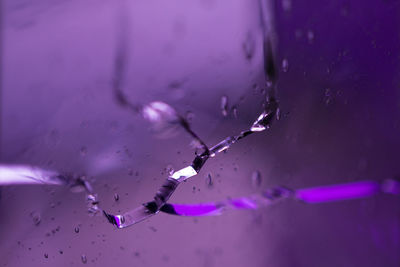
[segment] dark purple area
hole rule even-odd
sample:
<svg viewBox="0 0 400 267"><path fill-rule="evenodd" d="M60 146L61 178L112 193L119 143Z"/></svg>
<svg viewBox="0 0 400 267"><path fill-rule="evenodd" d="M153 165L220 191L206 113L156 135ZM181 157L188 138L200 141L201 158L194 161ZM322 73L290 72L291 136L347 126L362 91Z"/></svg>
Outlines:
<svg viewBox="0 0 400 267"><path fill-rule="evenodd" d="M190 116L193 129L209 146L248 128L261 112L263 80L262 38L257 1L244 0L152 1L94 1L2 0L0 163L23 163L76 174L86 174L91 181L103 207L114 214L125 212L149 201L166 178L169 166L177 170L191 163L194 153L189 136L179 129L167 135L155 133L144 120L119 106L113 97L112 90L118 34L122 31L128 38L123 90L132 102L143 104L156 100L168 103L181 114ZM282 117L267 131L246 137L227 151L209 160L198 175L181 184L171 198L172 203L205 203L250 195L275 186L285 186L296 189L369 180L380 182L400 176L400 1L309 1L275 0L277 62L279 67L278 96ZM74 193L63 187L27 186L0 187L0 266L215 266L333 266L400 266L400 196L380 194L368 198L310 205L293 200L254 210L231 210L219 216L194 218L160 214L126 229L116 229L102 216L90 217L87 213L84 194ZM221 98L228 95L228 106L237 106L237 119L231 110L226 118L221 112ZM257 169L261 174L261 182L252 183L252 174Z"/></svg>

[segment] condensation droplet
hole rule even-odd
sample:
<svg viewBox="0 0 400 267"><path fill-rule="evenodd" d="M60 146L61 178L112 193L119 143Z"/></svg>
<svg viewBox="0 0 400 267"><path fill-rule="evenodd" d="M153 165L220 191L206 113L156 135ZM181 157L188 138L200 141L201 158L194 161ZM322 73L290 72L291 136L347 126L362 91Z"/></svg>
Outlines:
<svg viewBox="0 0 400 267"><path fill-rule="evenodd" d="M154 101L143 107L142 111L142 115L144 119L151 123L152 127L154 131L159 133L161 137L168 137L174 135L177 131L181 122L181 119L177 113L174 108L167 104L159 101Z"/></svg>
<svg viewBox="0 0 400 267"><path fill-rule="evenodd" d="M253 35L252 32L248 32L246 36L246 39L244 43L243 44L243 49L247 60L251 60L254 54L255 50L255 40Z"/></svg>
<svg viewBox="0 0 400 267"><path fill-rule="evenodd" d="M227 116L228 114L228 97L224 95L224 96L221 97L221 101L220 106L222 113L223 116Z"/></svg>
<svg viewBox="0 0 400 267"><path fill-rule="evenodd" d="M97 195L92 194L88 194L87 197L87 203L88 213L92 215L96 215L100 210L98 206L99 202L97 198Z"/></svg>
<svg viewBox="0 0 400 267"><path fill-rule="evenodd" d="M142 111L143 117L150 122L155 123L163 122L167 121L170 122L178 120L177 116L176 111L169 105L163 102L155 101L157 102L152 102L144 107Z"/></svg>
<svg viewBox="0 0 400 267"><path fill-rule="evenodd" d="M276 119L278 122L281 118L281 110L278 108L276 112Z"/></svg>
<svg viewBox="0 0 400 267"><path fill-rule="evenodd" d="M309 43L313 43L315 36L314 37L314 32L310 30L307 32L307 38Z"/></svg>
<svg viewBox="0 0 400 267"><path fill-rule="evenodd" d="M283 72L287 72L289 67L289 63L287 59L286 58L282 60L282 70Z"/></svg>
<svg viewBox="0 0 400 267"><path fill-rule="evenodd" d="M81 157L82 156L86 156L87 152L87 150L86 146L82 146L80 150Z"/></svg>
<svg viewBox="0 0 400 267"><path fill-rule="evenodd" d="M232 113L234 118L236 119L238 116L238 110L237 106L233 106L232 109Z"/></svg>
<svg viewBox="0 0 400 267"><path fill-rule="evenodd" d="M114 195L114 199L115 201L119 201L119 194L115 193Z"/></svg>
<svg viewBox="0 0 400 267"><path fill-rule="evenodd" d="M274 83L270 80L266 80L265 84L267 89L271 89L273 87ZM264 91L265 93L265 90Z"/></svg>
<svg viewBox="0 0 400 267"><path fill-rule="evenodd" d="M84 255L81 255L81 259L82 263L86 264L87 263L87 259L86 255L82 254Z"/></svg>
<svg viewBox="0 0 400 267"><path fill-rule="evenodd" d="M31 212L31 214L30 215L33 221L34 225L38 226L40 224L41 220L41 215L37 212Z"/></svg>
<svg viewBox="0 0 400 267"><path fill-rule="evenodd" d="M80 228L79 227L75 227L74 231L76 232L74 233L79 233L80 232Z"/></svg>
<svg viewBox="0 0 400 267"><path fill-rule="evenodd" d="M195 117L194 113L190 111L187 111L186 114L185 119L186 117L186 119L189 123L193 122L194 117Z"/></svg>
<svg viewBox="0 0 400 267"><path fill-rule="evenodd" d="M213 186L213 183L211 174L208 174L205 181L206 181L206 184L209 188Z"/></svg>
<svg viewBox="0 0 400 267"><path fill-rule="evenodd" d="M254 88L252 89L256 92L259 88L259 85L256 83L254 83L252 87Z"/></svg>
<svg viewBox="0 0 400 267"><path fill-rule="evenodd" d="M257 170L253 172L251 178L252 185L254 188L258 188L261 184L261 179L262 181L261 174L261 173Z"/></svg>
<svg viewBox="0 0 400 267"><path fill-rule="evenodd" d="M190 144L190 148L191 147L197 150L198 149L202 149L203 147L201 143L197 140L192 140Z"/></svg>
<svg viewBox="0 0 400 267"><path fill-rule="evenodd" d="M325 88L324 101L326 105L328 105L332 102L333 98L332 100L332 94L331 89L327 88L326 90Z"/></svg>
<svg viewBox="0 0 400 267"><path fill-rule="evenodd" d="M170 177L174 172L174 169L172 165L170 164L166 166L165 171Z"/></svg>

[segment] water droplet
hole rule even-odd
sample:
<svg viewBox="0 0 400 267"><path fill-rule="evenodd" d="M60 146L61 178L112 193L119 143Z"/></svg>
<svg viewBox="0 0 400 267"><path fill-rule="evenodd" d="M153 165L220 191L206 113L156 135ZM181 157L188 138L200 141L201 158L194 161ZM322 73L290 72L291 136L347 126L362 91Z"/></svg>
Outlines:
<svg viewBox="0 0 400 267"><path fill-rule="evenodd" d="M79 227L75 227L74 231L76 232L74 233L79 233L80 232L80 228Z"/></svg>
<svg viewBox="0 0 400 267"><path fill-rule="evenodd" d="M324 101L326 105L328 105L332 102L333 98L332 100L333 97L332 94L331 89L327 88L326 90L325 88Z"/></svg>
<svg viewBox="0 0 400 267"><path fill-rule="evenodd" d="M100 210L98 206L99 200L98 202L97 195L92 194L88 194L87 197L87 201L88 213L92 215L96 215Z"/></svg>
<svg viewBox="0 0 400 267"><path fill-rule="evenodd" d="M172 107L167 104L163 102L155 101L156 102L152 102L144 107L142 111L143 117L147 120L153 123L157 123L165 121L173 121L177 120L177 116L176 112Z"/></svg>
<svg viewBox="0 0 400 267"><path fill-rule="evenodd" d="M170 164L168 164L165 169L164 169L168 176L169 174L169 176L173 175L174 171L174 169L172 165Z"/></svg>
<svg viewBox="0 0 400 267"><path fill-rule="evenodd" d="M255 40L253 35L252 32L248 32L246 36L246 39L244 43L243 44L243 49L247 60L251 60L254 54L255 48Z"/></svg>
<svg viewBox="0 0 400 267"><path fill-rule="evenodd" d="M287 72L289 67L289 63L287 59L286 58L282 60L282 70L283 72Z"/></svg>
<svg viewBox="0 0 400 267"><path fill-rule="evenodd" d="M45 256L43 257L47 259L48 258L48 254L46 252L44 255Z"/></svg>
<svg viewBox="0 0 400 267"><path fill-rule="evenodd" d="M87 152L87 150L86 146L82 146L80 150L81 157L82 156L86 156Z"/></svg>
<svg viewBox="0 0 400 267"><path fill-rule="evenodd" d="M274 83L270 80L267 79L265 83L267 89L271 89L273 87ZM265 93L265 90L264 91Z"/></svg>
<svg viewBox="0 0 400 267"><path fill-rule="evenodd" d="M97 198L96 195L92 194L88 194L87 196L87 200L90 204L94 204L92 203L97 202Z"/></svg>
<svg viewBox="0 0 400 267"><path fill-rule="evenodd" d="M115 193L114 195L114 199L115 201L119 201L119 194Z"/></svg>
<svg viewBox="0 0 400 267"><path fill-rule="evenodd" d="M254 93L257 93L259 89L259 85L256 83L254 83L252 87L254 91Z"/></svg>
<svg viewBox="0 0 400 267"><path fill-rule="evenodd" d="M261 184L262 179L261 177L261 173L257 170L253 172L251 177L252 185L254 188L258 188Z"/></svg>
<svg viewBox="0 0 400 267"><path fill-rule="evenodd" d="M164 102L156 101L144 106L142 110L142 114L143 118L150 122L154 131L158 132L165 135L167 137L176 133L181 121L181 119L173 108Z"/></svg>
<svg viewBox="0 0 400 267"><path fill-rule="evenodd" d="M278 120L278 122L281 118L281 110L278 108L276 112L276 120Z"/></svg>
<svg viewBox="0 0 400 267"><path fill-rule="evenodd" d="M224 96L221 97L221 104L220 106L222 113L223 116L227 116L228 114L228 97L224 95Z"/></svg>
<svg viewBox="0 0 400 267"><path fill-rule="evenodd" d="M30 215L33 221L34 225L38 226L40 224L41 220L41 215L37 212L31 212L31 214Z"/></svg>
<svg viewBox="0 0 400 267"><path fill-rule="evenodd" d="M162 259L164 262L168 262L169 260L169 256L165 255L163 255Z"/></svg>
<svg viewBox="0 0 400 267"><path fill-rule="evenodd" d="M233 106L232 109L232 113L235 119L238 117L238 110L237 106Z"/></svg>
<svg viewBox="0 0 400 267"><path fill-rule="evenodd" d="M208 188L209 186L209 188L213 186L213 183L211 174L208 174L205 181L207 186Z"/></svg>
<svg viewBox="0 0 400 267"><path fill-rule="evenodd" d="M197 150L198 149L202 149L203 147L201 143L199 142L200 141L195 139L191 141L190 146L195 149Z"/></svg>
<svg viewBox="0 0 400 267"><path fill-rule="evenodd" d="M87 259L86 255L82 254L84 255L81 255L81 259L82 263L86 264L87 263Z"/></svg>
<svg viewBox="0 0 400 267"><path fill-rule="evenodd" d="M189 123L193 122L194 117L195 117L194 113L190 111L187 111L186 114L185 119L186 117L186 119Z"/></svg>
<svg viewBox="0 0 400 267"><path fill-rule="evenodd" d="M307 32L307 37L308 41L310 44L313 43L315 36L314 37L314 32L310 30Z"/></svg>

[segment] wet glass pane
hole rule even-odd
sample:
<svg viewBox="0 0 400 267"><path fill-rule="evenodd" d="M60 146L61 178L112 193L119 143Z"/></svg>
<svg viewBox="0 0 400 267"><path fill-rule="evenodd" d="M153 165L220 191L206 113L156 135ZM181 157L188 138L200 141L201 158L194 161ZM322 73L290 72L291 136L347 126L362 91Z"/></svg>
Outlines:
<svg viewBox="0 0 400 267"><path fill-rule="evenodd" d="M400 7L398 1L325 1L301 2L290 0L269 1L259 0L131 1L1 0L0 149L0 266L287 266L400 266L400 194L398 154L400 147Z"/></svg>

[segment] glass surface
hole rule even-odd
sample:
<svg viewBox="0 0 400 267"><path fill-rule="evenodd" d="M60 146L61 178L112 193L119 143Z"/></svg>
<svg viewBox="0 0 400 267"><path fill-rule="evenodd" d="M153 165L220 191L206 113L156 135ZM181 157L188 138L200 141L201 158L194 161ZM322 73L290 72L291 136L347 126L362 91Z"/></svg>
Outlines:
<svg viewBox="0 0 400 267"><path fill-rule="evenodd" d="M380 182L400 175L400 7L398 1L267 1L262 12L257 0L130 1L100 0L2 0L1 19L0 163L4 166L32 166L64 175L52 177L52 182L66 185L2 185L0 191L0 266L261 266L400 266L400 196L377 193ZM199 217L174 216L163 211L125 229L116 229L99 211L103 209L112 214L123 214L151 201L167 177L191 164L196 154L202 153L203 145L184 127L181 118L190 123L190 129L210 147L253 126L256 132L228 146L221 145L219 154L209 158L198 174L181 183L170 199L177 213L219 215ZM366 189L337 196L374 195L365 198L314 204L285 199L273 205L269 203L292 195L290 189L303 189L368 180ZM266 123L266 96L275 85L280 118L268 127L253 123L258 119ZM276 84L266 79L264 62L276 61L278 80ZM257 205L245 198L256 195L269 199L267 205ZM264 56L265 39L271 40L273 55ZM398 185L386 182L387 192L398 192ZM222 203L235 208L221 211ZM191 209L200 203L212 203Z"/></svg>

